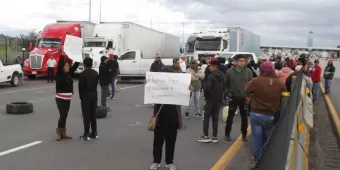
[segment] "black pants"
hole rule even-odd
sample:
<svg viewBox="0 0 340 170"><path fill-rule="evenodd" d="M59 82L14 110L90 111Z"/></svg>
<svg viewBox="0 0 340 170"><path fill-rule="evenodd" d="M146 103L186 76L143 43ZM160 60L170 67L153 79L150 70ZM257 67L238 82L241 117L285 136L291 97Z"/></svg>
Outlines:
<svg viewBox="0 0 340 170"><path fill-rule="evenodd" d="M157 127L154 132L153 152L154 162L155 163L161 163L162 155L162 150L164 142L165 140L165 158L166 164L172 164L173 162L174 157L175 145L177 136L177 132L178 130L175 126L171 128L161 127Z"/></svg>
<svg viewBox="0 0 340 170"><path fill-rule="evenodd" d="M51 82L49 81L53 82L54 80L54 67L48 67L48 82Z"/></svg>
<svg viewBox="0 0 340 170"><path fill-rule="evenodd" d="M68 114L70 106L70 100L66 100L58 98L56 98L56 102L59 112L60 115L58 123L58 128L65 128L66 126L66 121Z"/></svg>
<svg viewBox="0 0 340 170"><path fill-rule="evenodd" d="M225 130L225 134L226 136L230 136L230 133L232 129L233 119L235 115L237 108L238 107L240 112L241 118L241 131L243 135L247 135L248 121L247 113L245 107L246 107L245 102L245 98L238 99L234 98L230 98L229 101L229 108L227 120Z"/></svg>
<svg viewBox="0 0 340 170"><path fill-rule="evenodd" d="M215 103L207 102L205 106L204 107L205 110L204 115L203 128L203 132L204 136L209 136L209 125L210 117L212 118L213 136L213 137L217 137L218 129L218 125L219 113L221 106L221 104L219 103Z"/></svg>
<svg viewBox="0 0 340 170"><path fill-rule="evenodd" d="M92 133L98 132L97 131L96 113L97 102L97 98L94 99L84 100L81 101L82 113L83 117L84 131L85 134L89 134L90 132L90 125L91 127Z"/></svg>

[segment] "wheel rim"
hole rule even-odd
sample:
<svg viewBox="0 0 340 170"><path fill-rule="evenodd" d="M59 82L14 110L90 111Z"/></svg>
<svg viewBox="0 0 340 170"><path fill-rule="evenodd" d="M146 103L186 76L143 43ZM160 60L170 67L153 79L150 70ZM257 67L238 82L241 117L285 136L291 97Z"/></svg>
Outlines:
<svg viewBox="0 0 340 170"><path fill-rule="evenodd" d="M19 84L19 79L16 75L14 78L14 84L17 85Z"/></svg>

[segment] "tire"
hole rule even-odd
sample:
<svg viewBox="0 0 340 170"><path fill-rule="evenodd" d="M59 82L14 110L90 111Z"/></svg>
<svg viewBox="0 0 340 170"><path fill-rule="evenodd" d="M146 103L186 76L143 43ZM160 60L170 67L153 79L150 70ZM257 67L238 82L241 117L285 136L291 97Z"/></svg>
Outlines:
<svg viewBox="0 0 340 170"><path fill-rule="evenodd" d="M14 74L12 77L12 78L11 82L10 82L12 86L18 86L20 83L20 78L19 74Z"/></svg>
<svg viewBox="0 0 340 170"><path fill-rule="evenodd" d="M13 102L11 103L6 105L6 112L9 114L25 114L32 113L33 111L33 103L27 102Z"/></svg>
<svg viewBox="0 0 340 170"><path fill-rule="evenodd" d="M103 118L107 117L107 108L102 106L97 106L96 111L96 118Z"/></svg>

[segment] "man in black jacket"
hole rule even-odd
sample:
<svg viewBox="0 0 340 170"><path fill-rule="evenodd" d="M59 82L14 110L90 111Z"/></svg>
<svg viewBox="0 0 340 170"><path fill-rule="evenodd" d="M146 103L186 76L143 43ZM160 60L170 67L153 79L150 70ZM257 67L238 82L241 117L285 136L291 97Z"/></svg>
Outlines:
<svg viewBox="0 0 340 170"><path fill-rule="evenodd" d="M203 87L204 92L206 101L204 116L203 127L203 131L204 135L196 140L200 142L206 143L212 141L213 143L217 143L218 142L217 138L218 128L218 120L220 108L222 104L223 91L224 79L223 73L219 70L221 64L219 60L215 60L210 63L210 72L211 72L206 82L204 82ZM208 137L209 123L210 117L212 117L213 130L213 134L211 138Z"/></svg>
<svg viewBox="0 0 340 170"><path fill-rule="evenodd" d="M107 63L108 62L108 58L106 56L102 56L101 59L101 63L99 67L99 76L101 88L101 106L106 107L106 98L108 97L109 91L109 86L111 82L112 78L112 76L110 68ZM108 109L109 111L109 108Z"/></svg>
<svg viewBox="0 0 340 170"><path fill-rule="evenodd" d="M330 92L331 88L331 83L334 76L335 71L336 69L333 64L333 60L329 60L327 65L324 71L325 88L325 94L328 94Z"/></svg>
<svg viewBox="0 0 340 170"><path fill-rule="evenodd" d="M83 60L85 70L82 72L79 78L79 84L78 82L80 101L81 99L81 104L83 119L84 129L84 133L80 138L87 141L91 139L89 138L94 138L94 139L98 138L97 128L96 115L97 99L98 101L97 94L97 86L99 77L97 72L95 70L91 69L92 67L93 60L88 57ZM90 135L90 124L91 125L91 129L92 131Z"/></svg>

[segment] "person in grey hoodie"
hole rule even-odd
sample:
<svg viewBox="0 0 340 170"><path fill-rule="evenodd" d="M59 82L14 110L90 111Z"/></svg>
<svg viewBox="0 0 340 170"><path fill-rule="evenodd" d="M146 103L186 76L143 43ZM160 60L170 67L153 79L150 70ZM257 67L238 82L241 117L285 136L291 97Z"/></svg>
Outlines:
<svg viewBox="0 0 340 170"><path fill-rule="evenodd" d="M223 73L219 70L221 63L217 60L213 60L209 68L211 72L208 77L207 81L204 82L203 87L206 102L204 115L203 128L203 133L204 135L198 138L197 141L205 143L210 142L217 143L218 141L217 137L218 129L218 124L219 112L222 105L224 78ZM208 133L209 127L209 123L210 117L212 118L213 130L213 134L211 138L210 139Z"/></svg>
<svg viewBox="0 0 340 170"><path fill-rule="evenodd" d="M252 80L253 76L252 71L245 67L245 56L239 55L235 58L236 66L229 69L225 75L225 84L224 91L228 94L229 98L229 108L228 115L226 123L225 132L225 139L231 142L230 133L232 129L233 119L238 106L240 112L241 118L241 124L242 140L247 142L247 137L248 119L246 109L245 110L246 104L250 104L250 96L246 94L245 89L248 82Z"/></svg>

